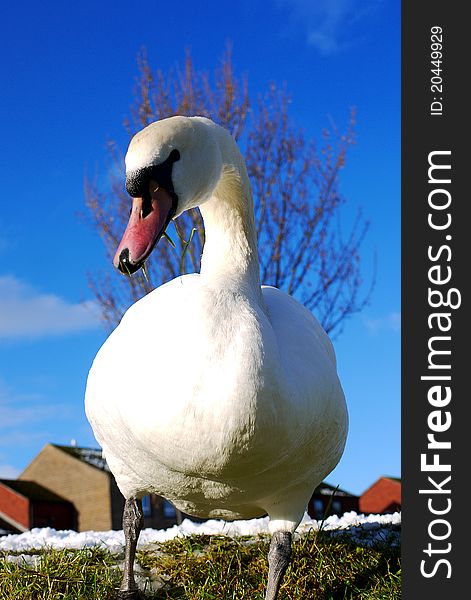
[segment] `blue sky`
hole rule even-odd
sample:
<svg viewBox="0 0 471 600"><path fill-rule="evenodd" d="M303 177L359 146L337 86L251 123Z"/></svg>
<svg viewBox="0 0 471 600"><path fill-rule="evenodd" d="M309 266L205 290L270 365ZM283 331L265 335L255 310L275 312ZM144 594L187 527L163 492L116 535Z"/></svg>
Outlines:
<svg viewBox="0 0 471 600"><path fill-rule="evenodd" d="M292 95L291 116L309 135L316 137L332 120L341 127L346 125L351 107L358 109L357 144L353 147L341 176L341 190L348 202L343 218L346 227L360 207L372 225L362 251L367 277L376 254L377 282L369 307L349 320L335 344L340 372L350 412L350 433L344 457L327 481L359 494L382 475L400 476L400 3L394 0L277 0L207 1L203 4L182 0L177 7L167 2L104 0L97 2L49 1L41 4L30 0L10 3L3 8L1 28L0 164L2 187L0 225L0 477L15 477L47 442L68 444L74 438L79 445L96 445L82 407L87 373L95 354L108 335L97 320L87 282L88 272L107 268L105 252L96 233L77 216L84 211L83 181L86 174L106 178L106 141L114 138L124 151L128 140L122 125L132 99L138 52L146 46L151 65L165 70L181 62L188 47L198 68L211 71L231 40L235 69L247 75L252 96L264 91L270 81L286 85Z"/></svg>

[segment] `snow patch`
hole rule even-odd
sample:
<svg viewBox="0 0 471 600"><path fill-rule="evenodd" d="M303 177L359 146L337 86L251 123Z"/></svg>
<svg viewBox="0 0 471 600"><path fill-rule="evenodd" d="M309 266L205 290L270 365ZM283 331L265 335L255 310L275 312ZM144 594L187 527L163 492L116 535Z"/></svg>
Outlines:
<svg viewBox="0 0 471 600"><path fill-rule="evenodd" d="M51 528L34 528L24 533L0 537L0 550L20 552L32 549L48 548L63 549L78 549L97 546L114 553L123 551L124 539L123 531L95 531L77 532L69 530L58 531ZM398 530L401 523L401 513L383 515L363 515L352 511L346 513L341 517L334 515L329 517L323 522L312 519L306 513L296 531L296 535L302 535L312 530L316 531L322 526L323 530L333 535L348 536L355 541L369 545L389 539L392 543L398 543ZM144 529L140 534L138 547L141 548L154 542L162 542L178 537L195 535L224 535L235 537L268 534L268 517L257 519L236 521L210 520L198 524L186 518L181 524L167 529ZM389 538L392 530L397 533L393 540Z"/></svg>

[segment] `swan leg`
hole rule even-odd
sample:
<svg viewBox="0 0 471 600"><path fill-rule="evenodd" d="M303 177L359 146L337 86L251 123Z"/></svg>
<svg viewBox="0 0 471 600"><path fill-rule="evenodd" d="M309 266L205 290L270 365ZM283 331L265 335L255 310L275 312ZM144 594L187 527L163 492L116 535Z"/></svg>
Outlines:
<svg viewBox="0 0 471 600"><path fill-rule="evenodd" d="M138 600L141 598L134 578L134 562L138 538L143 525L143 515L141 501L134 498L126 499L123 514L123 528L125 539L125 556L122 582L116 600Z"/></svg>
<svg viewBox="0 0 471 600"><path fill-rule="evenodd" d="M276 600L282 580L289 563L291 554L291 546L292 536L290 532L284 531L276 531L272 535L268 557L269 569L267 586L265 600Z"/></svg>

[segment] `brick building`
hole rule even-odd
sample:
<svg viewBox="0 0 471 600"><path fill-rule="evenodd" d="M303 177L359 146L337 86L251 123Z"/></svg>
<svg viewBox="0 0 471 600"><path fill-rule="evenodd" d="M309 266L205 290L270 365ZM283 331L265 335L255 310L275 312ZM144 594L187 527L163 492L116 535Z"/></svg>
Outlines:
<svg viewBox="0 0 471 600"><path fill-rule="evenodd" d="M371 513L376 514L392 513L401 510L401 479L392 477L382 476L374 483L360 496L359 507L361 512L367 514Z"/></svg>
<svg viewBox="0 0 471 600"><path fill-rule="evenodd" d="M75 529L79 531L121 529L124 500L102 454L99 449L47 444L20 475L17 481L10 480L0 488L0 529L12 529L14 523L21 525L15 529L21 531L32 527L49 526L59 529ZM363 510L357 496L323 482L315 490L307 508L308 514L315 519L321 519L332 514L342 515L346 512ZM187 516L179 512L164 498L151 494L143 498L144 526L158 529L171 527ZM44 502L47 495L58 514L38 510L38 504L41 493ZM16 504L22 504L22 517L18 519ZM20 494L21 487L23 500L13 500L13 493ZM26 519L26 513L33 515L33 519ZM189 517L197 521L203 520Z"/></svg>
<svg viewBox="0 0 471 600"><path fill-rule="evenodd" d="M44 527L49 526L58 529L75 529L77 525L77 514L73 504L60 496L33 481L0 479L0 526L4 531L22 532L35 527Z"/></svg>
<svg viewBox="0 0 471 600"><path fill-rule="evenodd" d="M19 480L26 480L35 482L72 503L77 513L76 530L81 531L94 530L98 531L122 528L122 515L124 504L124 499L99 449L47 444L19 476ZM150 495L143 498L144 527L166 528L171 526L181 519L181 515L167 500L155 495Z"/></svg>

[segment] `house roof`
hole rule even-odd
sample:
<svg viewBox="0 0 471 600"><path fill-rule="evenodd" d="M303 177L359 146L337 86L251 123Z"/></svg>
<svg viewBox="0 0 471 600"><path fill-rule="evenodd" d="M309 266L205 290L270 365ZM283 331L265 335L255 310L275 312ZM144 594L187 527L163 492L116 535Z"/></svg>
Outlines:
<svg viewBox="0 0 471 600"><path fill-rule="evenodd" d="M387 480L399 484L399 488L401 485L401 478L388 476L386 475L382 475L369 486L366 490L362 492L361 497L366 496L364 495L368 493L373 489L380 485L382 481Z"/></svg>
<svg viewBox="0 0 471 600"><path fill-rule="evenodd" d="M29 499L34 501L57 502L68 502L67 500L57 494L35 482L27 480L20 480L0 479L0 484Z"/></svg>
<svg viewBox="0 0 471 600"><path fill-rule="evenodd" d="M335 487L329 484L324 481L314 490L314 494L329 495L329 496L335 493L335 496L340 497L356 497L356 496L336 486Z"/></svg>
<svg viewBox="0 0 471 600"><path fill-rule="evenodd" d="M110 472L110 470L104 457L101 449L72 446L67 446L51 444L56 448L74 457L75 458L103 471Z"/></svg>

